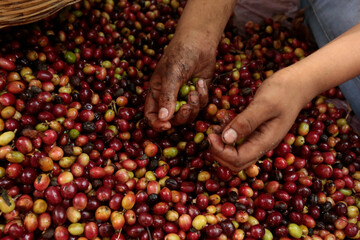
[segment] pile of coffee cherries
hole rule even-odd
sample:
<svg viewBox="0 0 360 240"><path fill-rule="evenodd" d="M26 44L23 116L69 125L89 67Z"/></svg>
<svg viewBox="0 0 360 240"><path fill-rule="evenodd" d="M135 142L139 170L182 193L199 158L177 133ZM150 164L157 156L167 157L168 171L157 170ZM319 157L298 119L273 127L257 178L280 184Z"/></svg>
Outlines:
<svg viewBox="0 0 360 240"><path fill-rule="evenodd" d="M299 239L310 240L360 239L359 195L360 189L360 146L359 135L355 133L347 122L348 112L337 108L326 100L333 98L345 99L338 88L330 89L306 105L282 142L253 165L236 174L212 160L206 136L211 130L210 126L232 118L245 109L264 80L276 71L302 59L313 51L304 40L297 37L293 32L270 19L261 24L249 22L245 27L247 37L237 36L229 22L219 44L213 82L209 89L210 101L192 124L174 127L163 133L155 132L144 120L144 104L151 75L174 33L177 22L186 4L185 0L84 0L40 22L1 30L0 41L0 240L22 240L41 239L69 240L103 239L178 240L182 239L285 240ZM178 105L182 105L197 79L193 79L181 88Z"/></svg>

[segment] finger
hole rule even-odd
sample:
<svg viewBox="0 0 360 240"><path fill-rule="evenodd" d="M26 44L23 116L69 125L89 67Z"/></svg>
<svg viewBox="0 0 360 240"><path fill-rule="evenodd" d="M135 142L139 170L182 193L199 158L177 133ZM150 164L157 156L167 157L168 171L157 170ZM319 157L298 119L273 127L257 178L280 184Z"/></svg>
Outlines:
<svg viewBox="0 0 360 240"><path fill-rule="evenodd" d="M200 110L200 102L199 93L196 91L191 91L188 95L188 103L191 107L191 113L189 117L187 122L191 122L194 121L198 114Z"/></svg>
<svg viewBox="0 0 360 240"><path fill-rule="evenodd" d="M158 103L157 99L158 99L161 88L161 78L159 74L155 71L151 78L150 83L150 87L146 97L145 104L144 114L147 120L148 120L148 124L157 131L163 131L167 130L171 128L171 124L167 121L160 121L158 117Z"/></svg>
<svg viewBox="0 0 360 240"><path fill-rule="evenodd" d="M213 159L217 161L220 165L225 166L232 170L232 171L237 172L248 167L252 164L258 160L258 155L255 157L247 155L246 148L243 148L245 152L239 151L239 147L235 147L227 145L223 143L220 136L214 134L210 134L208 138L210 145L210 152L212 155Z"/></svg>
<svg viewBox="0 0 360 240"><path fill-rule="evenodd" d="M251 103L246 109L232 120L224 129L222 136L223 141L228 144L232 144L241 139L247 136L253 132L256 128L266 121L274 117L274 112L268 107L266 107L266 104L262 104L254 102Z"/></svg>
<svg viewBox="0 0 360 240"><path fill-rule="evenodd" d="M224 144L222 141L220 136L215 134L209 134L208 138L210 145L210 154L211 152L213 158L217 161L223 166L225 166L231 169L236 169L241 168L242 164L243 165L240 161L237 151L237 149L229 145Z"/></svg>
<svg viewBox="0 0 360 240"><path fill-rule="evenodd" d="M158 100L160 92L162 88L162 80L161 76L156 69L152 75L150 81L150 83L148 95L149 95L156 100Z"/></svg>
<svg viewBox="0 0 360 240"><path fill-rule="evenodd" d="M221 134L222 130L222 129L220 125L212 125L209 127L208 134L214 133L215 134Z"/></svg>
<svg viewBox="0 0 360 240"><path fill-rule="evenodd" d="M222 130L226 128L225 127L235 118L231 118L228 112L226 112L224 116L220 119L220 123L219 124Z"/></svg>
<svg viewBox="0 0 360 240"><path fill-rule="evenodd" d="M292 121L285 121L284 119L276 118L269 121L262 125L255 131L250 135L244 143L237 147L237 151L239 156L241 156L242 161L247 162L252 162L257 160L270 150L275 148L283 138L288 131L291 125L286 123Z"/></svg>
<svg viewBox="0 0 360 240"><path fill-rule="evenodd" d="M192 109L191 111L191 106L189 104L185 104L181 106L179 110L175 115L173 119L170 121L172 125L181 125L185 124L188 120L190 116Z"/></svg>
<svg viewBox="0 0 360 240"><path fill-rule="evenodd" d="M210 152L213 153L220 153L224 151L226 146L222 141L220 136L214 133L212 133L208 135L208 139L210 144Z"/></svg>
<svg viewBox="0 0 360 240"><path fill-rule="evenodd" d="M205 80L201 78L196 82L196 88L199 93L200 103L200 108L204 108L207 105L208 101L208 82L210 82Z"/></svg>
<svg viewBox="0 0 360 240"><path fill-rule="evenodd" d="M171 126L170 122L166 121L160 121L158 118L158 114L157 109L158 111L158 105L155 99L153 98L152 93L148 93L145 102L145 109L144 114L148 121L148 124L152 127L157 131L163 131L167 130L171 128Z"/></svg>
<svg viewBox="0 0 360 240"><path fill-rule="evenodd" d="M163 79L161 80L162 84L160 91L158 100L159 106L159 113L158 115L160 120L165 121L170 120L175 112L176 106L176 102L179 90L181 86L187 79L187 73L182 73L184 72L179 71L178 66L169 66L166 71L163 75Z"/></svg>
<svg viewBox="0 0 360 240"><path fill-rule="evenodd" d="M161 92L159 98L159 111L158 116L160 120L166 121L170 120L174 113L176 108L176 94L173 93L175 92Z"/></svg>

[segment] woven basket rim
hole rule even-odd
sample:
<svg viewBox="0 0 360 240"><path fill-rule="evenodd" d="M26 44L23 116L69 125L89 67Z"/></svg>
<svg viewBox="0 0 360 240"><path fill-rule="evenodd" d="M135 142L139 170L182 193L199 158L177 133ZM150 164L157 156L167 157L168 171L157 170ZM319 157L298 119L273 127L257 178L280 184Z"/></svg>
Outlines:
<svg viewBox="0 0 360 240"><path fill-rule="evenodd" d="M16 0L18 1L10 0L0 0L0 29L6 27L14 26L18 25L22 25L35 22L43 19L52 15L62 9L68 6L81 1L82 0Z"/></svg>

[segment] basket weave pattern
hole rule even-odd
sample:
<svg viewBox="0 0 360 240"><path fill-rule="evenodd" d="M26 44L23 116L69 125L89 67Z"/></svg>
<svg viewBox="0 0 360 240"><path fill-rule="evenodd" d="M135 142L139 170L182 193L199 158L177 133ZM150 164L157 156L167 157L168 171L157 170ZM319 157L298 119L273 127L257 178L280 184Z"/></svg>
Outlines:
<svg viewBox="0 0 360 240"><path fill-rule="evenodd" d="M65 7L80 1L81 0L0 0L0 28L11 26L20 25L35 22L43 19L51 15Z"/></svg>

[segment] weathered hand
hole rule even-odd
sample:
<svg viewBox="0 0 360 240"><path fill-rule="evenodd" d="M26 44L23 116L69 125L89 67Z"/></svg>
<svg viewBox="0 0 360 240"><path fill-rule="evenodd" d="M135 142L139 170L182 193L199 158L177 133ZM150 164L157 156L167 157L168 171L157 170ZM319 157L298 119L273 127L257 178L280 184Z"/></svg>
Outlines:
<svg viewBox="0 0 360 240"><path fill-rule="evenodd" d="M150 91L147 96L145 104L145 116L148 120L150 125L157 131L162 131L170 129L172 125L178 125L187 123L193 121L197 115L201 107L204 107L208 101L208 85L212 77L215 65L216 46L208 42L206 36L196 32L186 32L186 34L176 34L166 50L151 78L150 83ZM196 91L191 91L188 95L188 103L183 105L175 115L176 102L179 90L182 85L193 77L197 77Z"/></svg>

